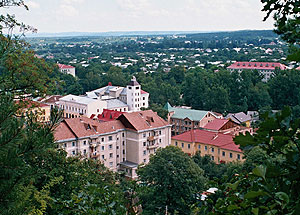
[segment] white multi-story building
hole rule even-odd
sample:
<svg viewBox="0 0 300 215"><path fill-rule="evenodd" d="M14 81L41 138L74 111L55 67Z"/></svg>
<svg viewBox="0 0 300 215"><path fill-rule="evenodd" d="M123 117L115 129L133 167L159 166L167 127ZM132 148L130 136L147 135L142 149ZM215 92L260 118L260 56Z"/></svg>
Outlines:
<svg viewBox="0 0 300 215"><path fill-rule="evenodd" d="M86 97L72 95L68 95L59 99L59 108L63 110L64 112L64 117L67 118L77 118L83 116L89 117L93 114L99 114L103 112L104 111L102 110L107 108L107 102L97 99L93 99Z"/></svg>
<svg viewBox="0 0 300 215"><path fill-rule="evenodd" d="M86 96L90 98L104 100L117 99L126 104L128 108L127 109L129 110L120 109L120 111L125 111L123 112L130 111L128 112L140 111L142 107L143 108L148 108L149 106L149 93L146 92L141 89L141 86L137 81L134 75L130 82L126 87L114 86L110 83L105 87L100 88L86 93Z"/></svg>
<svg viewBox="0 0 300 215"><path fill-rule="evenodd" d="M68 65L61 64L57 64L59 68L59 70L60 72L72 75L74 78L75 76L75 72L76 74L75 67Z"/></svg>
<svg viewBox="0 0 300 215"><path fill-rule="evenodd" d="M56 129L54 133L56 142L67 151L68 156L75 156L80 155L84 158L91 158L99 160L107 167L114 171L124 171L126 176L133 178L137 178L136 171L138 165L148 163L150 155L155 153L158 148L163 148L171 144L171 126L154 112L150 110L143 111L121 114L117 120L106 122L99 122L85 117L69 119L64 119Z"/></svg>

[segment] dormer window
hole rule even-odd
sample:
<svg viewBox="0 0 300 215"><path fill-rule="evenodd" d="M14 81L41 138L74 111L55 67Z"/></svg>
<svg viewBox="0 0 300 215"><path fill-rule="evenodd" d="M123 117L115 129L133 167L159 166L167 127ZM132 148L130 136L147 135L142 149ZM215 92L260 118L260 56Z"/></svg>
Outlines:
<svg viewBox="0 0 300 215"><path fill-rule="evenodd" d="M268 64L266 64L266 67L268 67Z"/></svg>

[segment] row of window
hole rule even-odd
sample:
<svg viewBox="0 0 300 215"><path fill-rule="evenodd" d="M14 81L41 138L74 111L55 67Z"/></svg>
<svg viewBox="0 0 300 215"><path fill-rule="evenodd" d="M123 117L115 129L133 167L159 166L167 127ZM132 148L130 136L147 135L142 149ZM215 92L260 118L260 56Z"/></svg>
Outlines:
<svg viewBox="0 0 300 215"><path fill-rule="evenodd" d="M226 152L224 151L222 151L222 156L224 157L226 156ZM230 152L229 155L230 158L233 158L233 153ZM208 146L204 146L204 150L207 151L208 151ZM191 144L187 144L187 148L189 149L191 148ZM240 160L240 154L237 154L237 159ZM182 144L181 142L181 146L183 149L185 144L183 142ZM211 151L213 154L214 150L214 147L211 147ZM200 150L201 149L201 145L198 145L198 149ZM178 146L178 142L175 142L175 145Z"/></svg>
<svg viewBox="0 0 300 215"><path fill-rule="evenodd" d="M86 109L82 109L75 107L71 106L67 106L66 104L66 106L62 105L60 107L64 110L69 110L74 112L83 113L81 114L85 113L86 115Z"/></svg>

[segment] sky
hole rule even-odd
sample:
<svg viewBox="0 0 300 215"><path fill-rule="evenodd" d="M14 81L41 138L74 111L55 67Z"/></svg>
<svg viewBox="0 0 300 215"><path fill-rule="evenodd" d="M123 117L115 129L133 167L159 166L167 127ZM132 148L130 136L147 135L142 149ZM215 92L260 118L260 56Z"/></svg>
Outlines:
<svg viewBox="0 0 300 215"><path fill-rule="evenodd" d="M264 14L261 10L263 6L260 0L24 0L29 8L29 12L22 8L10 8L0 9L1 14L9 13L14 14L18 20L37 28L39 33L76 32L97 32L120 31L221 31L244 30L249 29L253 30L264 29L273 29L273 21L271 17L265 22L262 21Z"/></svg>

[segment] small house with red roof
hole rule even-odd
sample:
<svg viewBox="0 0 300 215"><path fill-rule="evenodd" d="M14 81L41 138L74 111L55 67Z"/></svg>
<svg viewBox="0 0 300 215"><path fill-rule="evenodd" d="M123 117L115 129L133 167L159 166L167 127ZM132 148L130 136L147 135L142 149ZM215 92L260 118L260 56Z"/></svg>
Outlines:
<svg viewBox="0 0 300 215"><path fill-rule="evenodd" d="M50 121L50 114L51 110L49 105L40 102L29 100L19 100L15 102L20 106L20 111L19 115L23 114L27 114L31 112L35 114L36 114L36 118L38 122L42 122L42 123Z"/></svg>
<svg viewBox="0 0 300 215"><path fill-rule="evenodd" d="M253 71L256 70L262 74L263 76L262 82L263 81L268 81L275 73L274 74L275 69L284 70L287 68L286 65L280 63L270 62L236 62L226 68L231 72L236 71L241 72L245 70Z"/></svg>
<svg viewBox="0 0 300 215"><path fill-rule="evenodd" d="M199 151L202 156L208 155L211 156L211 159L218 164L220 163L238 161L243 161L243 153L239 146L235 144L233 140L234 136L230 134L219 133L212 131L196 129L197 130L191 130L181 134L172 137L171 144L182 149L182 151L190 155L195 155Z"/></svg>
<svg viewBox="0 0 300 215"><path fill-rule="evenodd" d="M75 69L76 68L70 65L68 65L60 64L59 63L57 64L60 72L72 75L74 77L75 77L75 73L76 73Z"/></svg>

